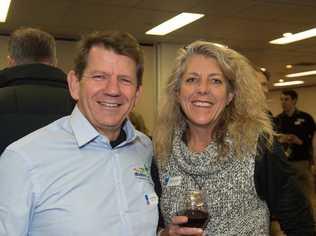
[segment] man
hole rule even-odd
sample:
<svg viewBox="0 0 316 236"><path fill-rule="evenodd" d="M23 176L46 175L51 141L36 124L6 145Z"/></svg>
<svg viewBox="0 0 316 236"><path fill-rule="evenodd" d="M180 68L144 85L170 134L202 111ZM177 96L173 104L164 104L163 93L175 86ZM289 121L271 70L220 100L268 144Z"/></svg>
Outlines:
<svg viewBox="0 0 316 236"><path fill-rule="evenodd" d="M277 129L279 133L279 141L283 144L287 156L289 161L291 161L297 172L298 178L301 184L303 190L305 194L309 197L313 194L313 185L312 178L310 170L310 163L312 160L311 149L312 151L312 139L315 129L315 124L312 116L305 112L301 111L296 108L298 96L295 90L283 90L281 96L281 103L283 110L283 112L277 116L275 120Z"/></svg>
<svg viewBox="0 0 316 236"><path fill-rule="evenodd" d="M54 38L49 34L38 29L28 28L22 28L13 32L9 40L8 68L0 71L0 122L1 126L0 139L0 155L6 146L27 134L65 115L69 115L74 107L74 102L71 98L67 86L66 74L56 66L56 47Z"/></svg>
<svg viewBox="0 0 316 236"><path fill-rule="evenodd" d="M264 71L260 68L256 66L255 67L257 78L260 83L262 87L262 89L266 98L268 97L269 90L269 86L270 77L270 73L267 71L266 70ZM271 111L269 109L267 112L273 124L273 115Z"/></svg>
<svg viewBox="0 0 316 236"><path fill-rule="evenodd" d="M262 87L264 93L266 97L268 96L269 88L268 86L270 78L270 74L266 71L264 71L260 68L259 67L255 67L258 81L259 81Z"/></svg>
<svg viewBox="0 0 316 236"><path fill-rule="evenodd" d="M77 104L72 114L59 120L21 139L8 147L0 159L0 235L12 235L45 236L50 235L67 236L71 235L82 236L91 235L95 236L114 235L126 236L146 235L150 236L155 235L158 220L157 199L150 174L151 158L153 154L151 141L148 137L135 130L127 116L140 96L143 70L143 56L139 45L133 37L127 33L114 32L110 33L96 33L88 36L82 42L75 63L74 71L68 73L68 81L70 92Z"/></svg>

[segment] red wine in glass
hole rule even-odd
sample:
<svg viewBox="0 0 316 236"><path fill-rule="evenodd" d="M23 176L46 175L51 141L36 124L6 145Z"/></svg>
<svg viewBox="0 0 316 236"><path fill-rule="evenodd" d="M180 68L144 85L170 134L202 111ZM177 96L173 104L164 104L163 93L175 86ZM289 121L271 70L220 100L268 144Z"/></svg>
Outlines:
<svg viewBox="0 0 316 236"><path fill-rule="evenodd" d="M186 223L181 224L180 226L187 227L202 228L203 230L206 226L209 218L208 210L207 209L207 205L205 201L205 195L202 191L196 190L190 190L185 193L179 198L179 202L177 206L177 215L180 216L187 216L188 218L188 222Z"/></svg>
<svg viewBox="0 0 316 236"><path fill-rule="evenodd" d="M188 222L186 223L180 224L180 226L185 227L203 228L207 225L205 225L209 217L209 216L208 212L200 210L196 210L188 209L186 210L185 210L178 212L178 215L187 216L188 218Z"/></svg>

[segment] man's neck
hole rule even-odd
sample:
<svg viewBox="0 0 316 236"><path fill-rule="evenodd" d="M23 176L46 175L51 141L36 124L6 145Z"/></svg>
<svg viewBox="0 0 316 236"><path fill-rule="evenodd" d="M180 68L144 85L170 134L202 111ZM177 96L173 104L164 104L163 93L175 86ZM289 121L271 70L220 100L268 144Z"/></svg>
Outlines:
<svg viewBox="0 0 316 236"><path fill-rule="evenodd" d="M110 144L112 147L113 148L117 146L121 143L125 141L126 139L126 134L124 130L122 129L121 128L119 136L114 140L112 140L111 139Z"/></svg>
<svg viewBox="0 0 316 236"><path fill-rule="evenodd" d="M295 106L294 108L288 111L285 111L285 114L290 117L293 115L296 109Z"/></svg>

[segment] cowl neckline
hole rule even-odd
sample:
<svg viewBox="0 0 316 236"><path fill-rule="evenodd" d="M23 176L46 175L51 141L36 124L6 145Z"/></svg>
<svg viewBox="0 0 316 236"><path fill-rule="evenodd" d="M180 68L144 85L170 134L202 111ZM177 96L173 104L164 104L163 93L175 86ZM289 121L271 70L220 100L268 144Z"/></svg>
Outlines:
<svg viewBox="0 0 316 236"><path fill-rule="evenodd" d="M187 174L195 176L200 177L213 174L223 169L229 168L230 165L232 165L231 159L233 159L232 142L227 134L224 140L228 147L228 151L224 157L219 157L219 150L218 145L214 142L209 143L207 147L201 152L194 152L189 149L183 137L185 132L185 128L177 128L174 135L172 153L171 157L173 162L179 167L179 169Z"/></svg>

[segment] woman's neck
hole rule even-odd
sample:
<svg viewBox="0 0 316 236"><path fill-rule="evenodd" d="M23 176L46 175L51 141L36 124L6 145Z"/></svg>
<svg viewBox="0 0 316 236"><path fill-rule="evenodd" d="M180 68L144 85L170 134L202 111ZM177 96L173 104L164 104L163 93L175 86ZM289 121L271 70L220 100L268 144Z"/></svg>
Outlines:
<svg viewBox="0 0 316 236"><path fill-rule="evenodd" d="M189 127L186 133L186 138L188 147L191 151L196 152L202 152L209 144L212 140L212 130L211 128L199 127Z"/></svg>

